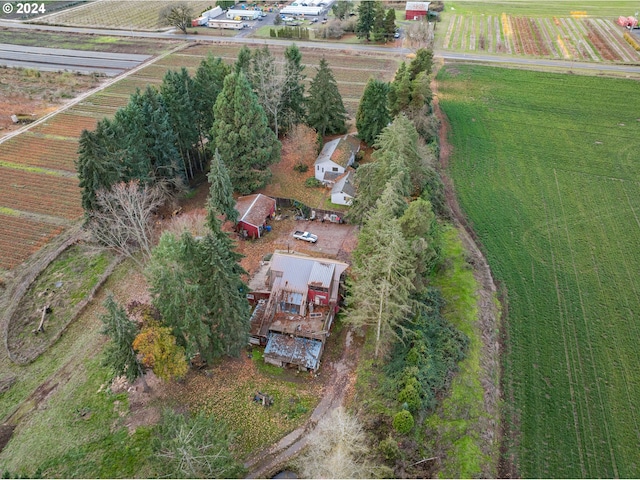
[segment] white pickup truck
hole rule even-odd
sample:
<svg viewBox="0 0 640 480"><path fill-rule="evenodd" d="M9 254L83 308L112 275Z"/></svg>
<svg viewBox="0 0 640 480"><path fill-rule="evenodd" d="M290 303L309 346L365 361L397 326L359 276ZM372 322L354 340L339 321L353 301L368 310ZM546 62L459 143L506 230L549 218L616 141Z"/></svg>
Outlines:
<svg viewBox="0 0 640 480"><path fill-rule="evenodd" d="M309 232L296 231L292 234L294 238L312 243L316 243L318 238L317 235L315 235Z"/></svg>

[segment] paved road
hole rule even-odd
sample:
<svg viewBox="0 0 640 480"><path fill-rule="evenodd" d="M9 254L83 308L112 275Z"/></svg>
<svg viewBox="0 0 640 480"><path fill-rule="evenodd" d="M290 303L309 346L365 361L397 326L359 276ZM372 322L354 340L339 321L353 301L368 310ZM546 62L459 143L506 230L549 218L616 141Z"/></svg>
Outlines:
<svg viewBox="0 0 640 480"><path fill-rule="evenodd" d="M147 55L143 55L101 52L36 47L7 44L0 44L0 65L15 67L35 68L47 71L55 71L66 70L83 73L99 72L109 76L117 76L125 71L135 67L151 57Z"/></svg>
<svg viewBox="0 0 640 480"><path fill-rule="evenodd" d="M114 30L72 27L26 24L14 21L0 20L0 27L14 28L100 35L120 36L195 41L229 42L244 43L257 43L271 45L282 45L284 41L280 40L247 37L220 37L197 35L187 35L177 34L171 31L157 32L147 32L124 30ZM493 55L467 53L463 54L444 51L436 51L434 56L442 58L446 61L458 61L500 64L524 65L534 67L555 67L576 70L582 69L594 71L601 71L640 74L640 65L625 65L601 63L576 62L559 60L527 58ZM350 50L376 52L388 52L393 51L404 55L412 52L412 50L400 47L365 45L357 45L340 43L295 41L298 46L321 49L338 50Z"/></svg>

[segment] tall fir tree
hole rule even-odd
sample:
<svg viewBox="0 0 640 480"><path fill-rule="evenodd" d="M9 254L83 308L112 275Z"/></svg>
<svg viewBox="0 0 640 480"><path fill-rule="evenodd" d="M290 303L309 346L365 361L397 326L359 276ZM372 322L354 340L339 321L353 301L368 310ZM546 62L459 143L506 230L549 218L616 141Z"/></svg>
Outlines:
<svg viewBox="0 0 640 480"><path fill-rule="evenodd" d="M354 252L353 277L347 303L349 310L347 322L357 327L370 326L375 327L375 357L383 356L393 341L401 336L402 324L411 312L412 302L415 257L401 231L398 216L404 201L397 190L397 182L389 181L374 208L368 213L366 221L358 237L358 246Z"/></svg>
<svg viewBox="0 0 640 480"><path fill-rule="evenodd" d="M323 137L328 134L345 133L347 113L335 79L331 70L328 64L324 57L321 60L315 76L311 83L309 90L307 124L313 128Z"/></svg>
<svg viewBox="0 0 640 480"><path fill-rule="evenodd" d="M389 8L386 12L384 19L384 27L387 40L392 38L396 30L396 26L395 22L396 18L395 10L393 8Z"/></svg>
<svg viewBox="0 0 640 480"><path fill-rule="evenodd" d="M231 73L225 78L223 90L215 104L214 111L215 120L211 133L213 150L218 149L220 155L228 169L234 190L243 194L250 193L265 186L271 175L269 166L280 159L281 144L269 127L265 112L259 104L244 73Z"/></svg>
<svg viewBox="0 0 640 480"><path fill-rule="evenodd" d="M217 149L216 149L211 160L208 178L210 184L209 195L207 202L207 210L213 214L224 214L226 219L234 223L237 221L238 213L235 207L236 203L232 195L233 189L227 168L221 158Z"/></svg>
<svg viewBox="0 0 640 480"><path fill-rule="evenodd" d="M432 70L433 64L433 51L425 48L421 48L416 51L416 56L411 62L409 66L410 76L410 80L415 80L418 75L422 72L426 72L426 75L430 75Z"/></svg>
<svg viewBox="0 0 640 480"><path fill-rule="evenodd" d="M394 80L390 83L389 98L389 109L392 116L395 117L409 105L411 100L412 83L411 82L411 74L406 64L402 62L396 73Z"/></svg>
<svg viewBox="0 0 640 480"><path fill-rule="evenodd" d="M252 54L250 49L245 45L239 50L237 59L234 66L235 72L236 74L242 72L246 75L248 75L250 70L251 60Z"/></svg>
<svg viewBox="0 0 640 480"><path fill-rule="evenodd" d="M282 122L284 129L288 129L293 125L303 122L306 115L306 100L304 95L305 91L304 81L306 77L303 72L305 67L302 63L302 56L299 49L295 43L286 48L284 53L285 61L285 85L283 93L282 117Z"/></svg>
<svg viewBox="0 0 640 480"><path fill-rule="evenodd" d="M193 177L198 170L202 170L202 163L197 148L204 134L198 130L197 100L194 82L184 66L180 71L169 71L165 74L160 90L169 114L172 127L178 139L178 148L183 159L188 168L189 176Z"/></svg>
<svg viewBox="0 0 640 480"><path fill-rule="evenodd" d="M109 295L104 303L107 312L100 317L103 324L103 328L101 332L109 337L110 341L105 348L104 353L103 364L112 368L117 376L124 375L130 383L137 378L143 375L144 371L142 365L139 361L133 347L133 343L137 335L138 331L136 324L130 320L124 308L115 301L112 295Z"/></svg>
<svg viewBox="0 0 640 480"><path fill-rule="evenodd" d="M162 314L163 322L173 330L179 344L185 348L188 358L199 354L208 362L223 355L237 355L246 343L248 335L250 307L246 299L247 288L240 279L241 268L235 263L235 256L229 253L227 235L219 229L219 221L215 232L210 232L200 239L196 239L187 231L179 239L169 233L163 234L148 266L147 277L150 283L154 304Z"/></svg>
<svg viewBox="0 0 640 480"><path fill-rule="evenodd" d="M214 117L213 108L218 96L222 90L224 83L224 78L231 72L231 68L218 57L213 57L210 52L205 59L201 61L194 78L194 87L196 91L197 99L196 105L199 125L202 132L210 141L210 131L214 121Z"/></svg>
<svg viewBox="0 0 640 480"><path fill-rule="evenodd" d="M385 17L385 13L384 8L379 3L375 11L373 25L371 29L371 33L374 41L377 42L386 42L388 38L386 32Z"/></svg>
<svg viewBox="0 0 640 480"><path fill-rule="evenodd" d="M374 26L375 16L380 2L376 1L361 1L358 7L358 17L356 27L356 34L358 38L364 38L368 41L370 38L370 34Z"/></svg>
<svg viewBox="0 0 640 480"><path fill-rule="evenodd" d="M108 189L122 178L123 170L121 160L122 156L117 137L114 133L111 120L106 118L99 121L94 131L83 130L79 140L78 157L75 163L81 190L81 200L83 208L86 214L97 207L96 191L100 189Z"/></svg>
<svg viewBox="0 0 640 480"><path fill-rule="evenodd" d="M356 118L356 125L358 132L358 136L369 145L373 145L376 138L380 133L389 123L391 119L387 106L387 99L389 88L388 83L382 81L374 78L370 78L366 86L357 111Z"/></svg>

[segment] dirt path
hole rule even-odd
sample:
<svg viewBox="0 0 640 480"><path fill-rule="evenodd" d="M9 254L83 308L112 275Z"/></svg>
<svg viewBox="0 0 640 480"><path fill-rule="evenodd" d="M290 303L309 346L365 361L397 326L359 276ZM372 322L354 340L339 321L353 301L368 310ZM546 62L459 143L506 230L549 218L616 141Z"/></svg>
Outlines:
<svg viewBox="0 0 640 480"><path fill-rule="evenodd" d="M450 126L447 118L440 108L437 95L438 88L437 81L433 80L431 87L434 94L434 110L440 122L439 136L440 144L440 172L445 188L445 196L461 240L469 256L476 280L479 286L477 293L478 327L481 333L482 349L480 362L482 369L480 379L484 392L484 405L487 415L482 416L482 425L478 425L478 429L481 433L481 447L487 458L494 458L502 441L502 432L500 423L501 413L499 407L501 395L501 385L500 356L501 350L499 334L501 327L501 313L495 301L497 297L497 289L488 263L479 246L479 242L474 231L469 224L458 203L452 179L446 174L453 149L448 140ZM483 472L489 477L512 478L517 475L512 465L507 465L503 459L495 458L495 464L488 467L488 471Z"/></svg>
<svg viewBox="0 0 640 480"><path fill-rule="evenodd" d="M274 445L254 455L244 465L249 471L247 478L267 478L276 473L291 460L297 456L307 443L307 437L315 428L319 420L333 410L344 404L345 400L352 390L355 382L354 372L361 352L353 340L353 332L349 329L346 333L344 346L341 357L337 360L324 366L323 372L330 377L323 389L321 401L305 424L287 435Z"/></svg>

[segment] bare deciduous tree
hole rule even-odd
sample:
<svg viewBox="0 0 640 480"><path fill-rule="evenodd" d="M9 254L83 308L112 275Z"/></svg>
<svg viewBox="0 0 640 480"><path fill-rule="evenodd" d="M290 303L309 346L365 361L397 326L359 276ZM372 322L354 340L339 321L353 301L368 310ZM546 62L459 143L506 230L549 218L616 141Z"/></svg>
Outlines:
<svg viewBox="0 0 640 480"><path fill-rule="evenodd" d="M367 459L369 451L364 430L356 417L351 415L341 407L332 411L330 415L324 417L318 424L316 428L308 437L308 448L299 461L301 472L301 478L376 478L376 468Z"/></svg>
<svg viewBox="0 0 640 480"><path fill-rule="evenodd" d="M164 203L168 195L168 190L164 184L160 183L153 186L141 185L136 179L127 183L123 182L115 184L108 190L100 190L96 192L98 208L91 212L88 227L98 241L133 259L140 264L133 254L141 249L146 258L150 258L153 241L152 234L152 220L154 210Z"/></svg>
<svg viewBox="0 0 640 480"><path fill-rule="evenodd" d="M276 138L279 134L279 117L284 104L284 97L287 80L285 72L284 64L276 62L274 58L266 46L264 48L256 51L252 60L252 65L251 82L260 104L264 109L273 125Z"/></svg>
<svg viewBox="0 0 640 480"><path fill-rule="evenodd" d="M190 6L185 3L179 3L177 4L169 5L162 10L159 15L159 20L160 24L174 26L180 29L185 35L187 32L187 27L191 26L191 21L193 17L193 12Z"/></svg>
<svg viewBox="0 0 640 480"><path fill-rule="evenodd" d="M434 36L435 22L418 21L410 24L406 31L406 38L408 39L409 43L412 48L425 48L429 49L433 48Z"/></svg>

